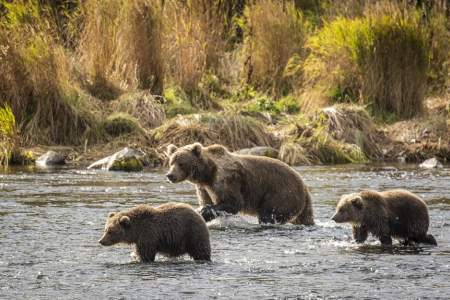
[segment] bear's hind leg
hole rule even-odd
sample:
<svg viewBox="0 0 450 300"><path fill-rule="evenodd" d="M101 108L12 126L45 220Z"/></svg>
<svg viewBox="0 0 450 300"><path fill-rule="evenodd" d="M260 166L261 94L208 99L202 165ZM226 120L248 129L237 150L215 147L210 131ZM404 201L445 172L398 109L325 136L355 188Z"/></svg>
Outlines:
<svg viewBox="0 0 450 300"><path fill-rule="evenodd" d="M305 206L301 212L294 218L290 221L292 224L299 225L314 225L313 212L311 201L309 194L308 193L307 200Z"/></svg>
<svg viewBox="0 0 450 300"><path fill-rule="evenodd" d="M189 250L188 254L196 261L211 261L211 252L209 243L198 243L197 245L193 246L193 248Z"/></svg>
<svg viewBox="0 0 450 300"><path fill-rule="evenodd" d="M267 209L262 209L259 214L258 219L259 223L262 224L284 224L290 220L291 216L288 212L280 212L273 208L269 208Z"/></svg>

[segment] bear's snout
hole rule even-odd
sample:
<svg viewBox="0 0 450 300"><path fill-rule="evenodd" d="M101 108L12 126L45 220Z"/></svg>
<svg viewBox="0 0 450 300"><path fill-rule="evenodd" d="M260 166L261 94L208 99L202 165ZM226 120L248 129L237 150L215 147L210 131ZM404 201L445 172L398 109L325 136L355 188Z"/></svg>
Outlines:
<svg viewBox="0 0 450 300"><path fill-rule="evenodd" d="M173 174L169 173L166 175L166 179L167 178L169 182L174 183L176 182L176 176Z"/></svg>
<svg viewBox="0 0 450 300"><path fill-rule="evenodd" d="M103 246L108 246L112 244L103 236L98 242Z"/></svg>
<svg viewBox="0 0 450 300"><path fill-rule="evenodd" d="M340 219L338 213L336 213L331 217L331 221L332 220L336 222L340 222Z"/></svg>

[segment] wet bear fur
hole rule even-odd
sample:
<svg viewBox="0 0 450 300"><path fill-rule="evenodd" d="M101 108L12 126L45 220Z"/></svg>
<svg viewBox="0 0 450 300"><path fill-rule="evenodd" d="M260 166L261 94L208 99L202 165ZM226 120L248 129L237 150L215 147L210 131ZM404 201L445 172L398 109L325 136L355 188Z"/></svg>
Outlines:
<svg viewBox="0 0 450 300"><path fill-rule="evenodd" d="M180 256L187 253L195 260L203 260L210 261L211 255L209 232L205 222L201 216L190 206L186 204L176 203L167 203L156 207L146 205L140 205L122 212L110 213L106 222L104 235L99 241L103 246L108 246L120 243L135 244L135 252L138 258L143 262L153 262L157 253L172 257Z"/></svg>
<svg viewBox="0 0 450 300"><path fill-rule="evenodd" d="M299 174L286 164L278 160L266 157L247 155L240 155L231 153L224 147L220 145L215 145L203 147L199 142L179 148L171 144L167 151L170 169L167 175L168 180L175 183L186 180L195 185L199 202L202 207L201 213L205 220L209 221L224 213L235 214L239 212L258 217L260 223L287 223L310 225L314 224L312 207L310 195Z"/></svg>
<svg viewBox="0 0 450 300"><path fill-rule="evenodd" d="M357 243L361 243L365 241L369 233L378 238L383 245L392 245L392 237L400 239L407 245L411 242L437 245L435 238L431 234L427 234L429 226L429 216L427 206L424 201L412 193L401 189L383 191L379 192L372 190L364 190L358 193L343 195L337 205L336 212L332 218L335 221L339 223L350 223L353 227L353 236Z"/></svg>

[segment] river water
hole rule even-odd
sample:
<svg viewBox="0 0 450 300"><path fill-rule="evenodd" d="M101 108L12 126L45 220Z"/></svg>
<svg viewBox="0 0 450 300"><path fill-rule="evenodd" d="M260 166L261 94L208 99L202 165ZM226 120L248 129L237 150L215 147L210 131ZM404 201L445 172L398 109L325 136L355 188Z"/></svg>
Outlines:
<svg viewBox="0 0 450 300"><path fill-rule="evenodd" d="M157 255L157 262L150 264L135 263L131 255L132 247L125 245L104 248L98 244L108 212L122 210L141 203L159 204L168 201L186 202L196 207L197 202L193 187L189 183L171 184L166 182L163 172L121 173L67 169L46 170L32 169L14 169L0 174L0 299L58 299L62 298L79 299L203 299L207 298L262 299L272 298L327 299L341 298L374 299L449 299L450 293L450 168L433 171L423 171L408 165L348 165L344 166L318 166L297 168L310 188L315 212L316 226L306 227L290 225L274 226L259 226L255 217L231 216L215 220L210 225L212 252L212 263L195 263L187 257L169 260ZM346 225L338 225L329 219L341 194L357 191L362 188L384 189L395 188L406 188L418 194L428 203L431 221L430 231L435 237L439 245L435 247L422 245L405 247L395 243L392 248L383 248L372 237L362 246L351 241L351 228Z"/></svg>

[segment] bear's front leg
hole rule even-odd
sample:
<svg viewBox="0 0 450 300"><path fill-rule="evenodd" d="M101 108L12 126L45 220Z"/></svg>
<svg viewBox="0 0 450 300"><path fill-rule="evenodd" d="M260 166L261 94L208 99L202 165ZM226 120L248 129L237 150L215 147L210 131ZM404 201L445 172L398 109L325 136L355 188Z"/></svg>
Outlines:
<svg viewBox="0 0 450 300"><path fill-rule="evenodd" d="M136 246L136 253L139 257L141 262L146 263L154 262L157 251L156 250L153 246L143 243L137 243Z"/></svg>
<svg viewBox="0 0 450 300"><path fill-rule="evenodd" d="M199 203L200 206L213 205L213 202L210 196L207 191L203 188L196 185L196 191Z"/></svg>
<svg viewBox="0 0 450 300"><path fill-rule="evenodd" d="M208 204L208 205L203 206L199 212L202 217L204 218L205 222L208 222L216 218L218 215L213 205Z"/></svg>
<svg viewBox="0 0 450 300"><path fill-rule="evenodd" d="M365 242L368 236L368 231L366 227L362 225L360 226L353 226L353 236L355 240L357 243L361 243Z"/></svg>
<svg viewBox="0 0 450 300"><path fill-rule="evenodd" d="M230 214L237 214L242 206L243 198L240 192L240 188L235 184L230 183L226 185L219 185L216 189L216 205L207 205L203 207L200 211L200 213L206 222L210 221L216 218L217 216L224 215L224 212Z"/></svg>
<svg viewBox="0 0 450 300"><path fill-rule="evenodd" d="M390 235L384 235L379 238L379 239L382 245L385 246L391 246L392 244L392 239Z"/></svg>

